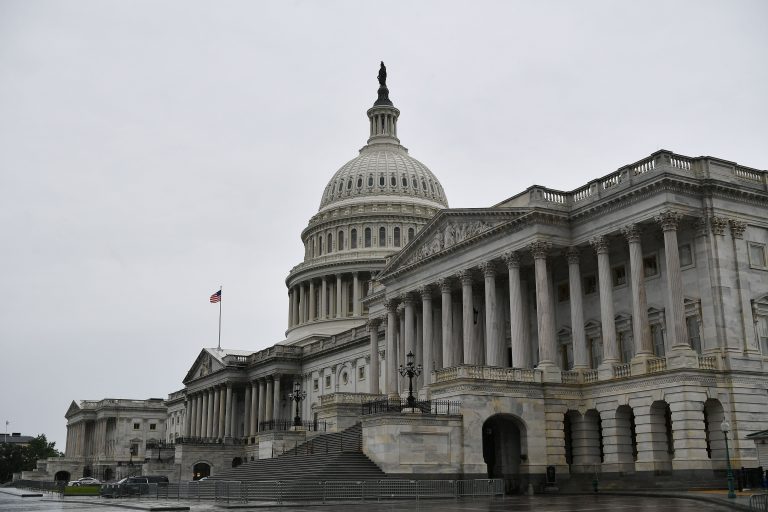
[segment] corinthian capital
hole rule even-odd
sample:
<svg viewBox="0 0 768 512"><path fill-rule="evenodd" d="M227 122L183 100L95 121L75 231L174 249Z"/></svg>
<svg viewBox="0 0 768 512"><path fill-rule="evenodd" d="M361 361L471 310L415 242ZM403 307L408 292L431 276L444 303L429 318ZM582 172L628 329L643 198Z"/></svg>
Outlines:
<svg viewBox="0 0 768 512"><path fill-rule="evenodd" d="M381 318L375 317L371 318L370 318L366 324L367 331L370 332L376 332L378 328L381 323Z"/></svg>
<svg viewBox="0 0 768 512"><path fill-rule="evenodd" d="M462 270L457 273L458 278L462 284L463 285L468 284L472 285L472 274L470 269L465 269L467 270Z"/></svg>
<svg viewBox="0 0 768 512"><path fill-rule="evenodd" d="M673 231L677 230L680 221L682 217L682 213L672 210L667 209L661 212L654 218L661 226L663 231Z"/></svg>
<svg viewBox="0 0 768 512"><path fill-rule="evenodd" d="M622 228L622 233L626 239L630 243L636 243L640 242L641 232L640 227L636 224L631 224Z"/></svg>
<svg viewBox="0 0 768 512"><path fill-rule="evenodd" d="M510 251L503 254L502 257L503 261L507 264L508 267L513 268L520 268L520 257L518 253L514 251Z"/></svg>
<svg viewBox="0 0 768 512"><path fill-rule="evenodd" d="M449 278L445 278L437 280L437 285L442 293L446 292L450 293L452 291L451 282Z"/></svg>
<svg viewBox="0 0 768 512"><path fill-rule="evenodd" d="M571 246L566 249L565 253L567 260L569 264L579 264L580 260L580 252L578 248L574 246Z"/></svg>
<svg viewBox="0 0 768 512"><path fill-rule="evenodd" d="M422 300L427 299L431 299L432 295L432 286L428 285L425 286L421 287L417 290L417 291Z"/></svg>
<svg viewBox="0 0 768 512"><path fill-rule="evenodd" d="M384 305L386 309L389 313L395 313L397 312L398 304L399 304L397 300L393 299L389 299L384 302Z"/></svg>
<svg viewBox="0 0 768 512"><path fill-rule="evenodd" d="M495 264L491 261L480 263L479 267L483 273L484 277L495 277L496 273L496 269Z"/></svg>
<svg viewBox="0 0 768 512"><path fill-rule="evenodd" d="M596 236L591 239L590 243L597 254L606 253L609 251L609 244L608 239L604 236Z"/></svg>
<svg viewBox="0 0 768 512"><path fill-rule="evenodd" d="M747 226L746 222L734 219L730 219L729 222L730 224L731 234L734 239L743 239L744 232Z"/></svg>
<svg viewBox="0 0 768 512"><path fill-rule="evenodd" d="M531 243L529 247L534 258L535 259L542 259L546 258L552 246L551 242L539 240Z"/></svg>
<svg viewBox="0 0 768 512"><path fill-rule="evenodd" d="M716 235L722 236L725 234L725 230L728 224L728 220L723 217L714 216L710 216L709 221L710 227L713 234Z"/></svg>

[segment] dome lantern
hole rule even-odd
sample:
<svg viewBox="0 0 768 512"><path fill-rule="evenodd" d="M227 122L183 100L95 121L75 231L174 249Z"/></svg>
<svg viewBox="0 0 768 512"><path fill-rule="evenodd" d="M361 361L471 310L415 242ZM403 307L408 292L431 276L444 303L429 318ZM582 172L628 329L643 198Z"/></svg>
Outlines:
<svg viewBox="0 0 768 512"><path fill-rule="evenodd" d="M387 74L385 65L382 60L378 77L380 85L378 91L378 98L375 102L373 107L368 110L367 113L369 119L370 129L368 144L387 143L399 145L400 141L397 137L397 121L400 112L393 104L389 97L389 91L386 84L386 80Z"/></svg>

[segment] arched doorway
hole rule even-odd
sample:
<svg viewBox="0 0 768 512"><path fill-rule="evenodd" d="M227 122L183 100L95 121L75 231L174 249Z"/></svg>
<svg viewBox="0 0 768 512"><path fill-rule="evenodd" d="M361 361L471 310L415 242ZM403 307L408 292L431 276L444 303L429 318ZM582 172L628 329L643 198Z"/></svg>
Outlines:
<svg viewBox="0 0 768 512"><path fill-rule="evenodd" d="M485 420L482 429L483 455L487 468L489 478L503 478L509 481L507 486L509 491L516 492L519 481L520 467L524 460L527 460L524 423L518 417L508 414L497 414Z"/></svg>
<svg viewBox="0 0 768 512"><path fill-rule="evenodd" d="M619 465L621 471L634 471L634 466L638 453L634 411L627 405L621 405L616 409L615 416L615 435L616 453Z"/></svg>
<svg viewBox="0 0 768 512"><path fill-rule="evenodd" d="M199 462L193 466L193 480L197 481L198 480L204 477L210 476L211 472L211 467L209 463L203 462Z"/></svg>
<svg viewBox="0 0 768 512"><path fill-rule="evenodd" d="M232 468L235 468L239 466L243 463L243 459L240 457L234 457L231 464Z"/></svg>
<svg viewBox="0 0 768 512"><path fill-rule="evenodd" d="M654 465L656 470L667 471L672 471L672 460L674 457L674 440L670 406L666 401L660 400L652 403L650 409L650 434Z"/></svg>
<svg viewBox="0 0 768 512"><path fill-rule="evenodd" d="M57 471L59 472L55 473L54 480L57 482L67 482L70 480L71 476L69 472L65 471Z"/></svg>

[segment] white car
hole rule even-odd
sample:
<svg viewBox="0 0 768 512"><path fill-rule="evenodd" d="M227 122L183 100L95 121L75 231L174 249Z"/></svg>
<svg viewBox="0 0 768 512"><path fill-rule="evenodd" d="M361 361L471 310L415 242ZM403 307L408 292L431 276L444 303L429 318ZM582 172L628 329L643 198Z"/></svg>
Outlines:
<svg viewBox="0 0 768 512"><path fill-rule="evenodd" d="M67 486L80 486L99 485L101 482L97 479L90 477L85 477L74 481L70 481Z"/></svg>

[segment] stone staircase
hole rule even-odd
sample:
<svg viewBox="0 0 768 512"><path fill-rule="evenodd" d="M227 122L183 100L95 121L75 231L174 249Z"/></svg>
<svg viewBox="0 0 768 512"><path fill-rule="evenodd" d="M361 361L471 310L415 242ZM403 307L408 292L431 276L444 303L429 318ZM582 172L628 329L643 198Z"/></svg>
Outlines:
<svg viewBox="0 0 768 512"><path fill-rule="evenodd" d="M378 480L386 477L385 473L362 452L362 429L359 424L342 431L317 436L277 457L247 462L235 468L226 469L209 478L213 480L256 481L275 480L301 480L308 481L347 480Z"/></svg>
<svg viewBox="0 0 768 512"><path fill-rule="evenodd" d="M719 479L714 475L710 477L704 477L700 475L683 478L678 474L674 476L672 474L662 473L655 475L645 474L614 474L598 475L598 485L600 491L660 491L664 490L673 491L696 489L706 490L713 489L722 489L725 483L725 477ZM561 492L591 492L594 475L590 474L573 474L565 478L558 478L557 486Z"/></svg>

